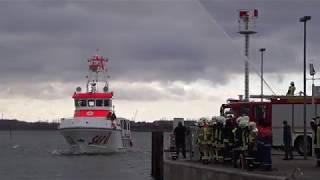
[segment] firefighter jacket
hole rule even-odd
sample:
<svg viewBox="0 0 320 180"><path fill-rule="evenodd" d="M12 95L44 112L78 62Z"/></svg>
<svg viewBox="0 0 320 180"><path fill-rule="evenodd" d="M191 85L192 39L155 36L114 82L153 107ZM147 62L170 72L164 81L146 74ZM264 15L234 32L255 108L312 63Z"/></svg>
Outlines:
<svg viewBox="0 0 320 180"><path fill-rule="evenodd" d="M232 128L231 124L226 124L223 128L223 134L222 132L223 136L223 142L229 145L233 145L233 135Z"/></svg>
<svg viewBox="0 0 320 180"><path fill-rule="evenodd" d="M242 142L242 137L241 139L242 133L242 129L238 127L235 127L232 132L233 132L234 141L233 139L234 147L235 147L237 148L241 146Z"/></svg>
<svg viewBox="0 0 320 180"><path fill-rule="evenodd" d="M249 139L249 131L247 127L242 129L241 139L242 145L241 143L241 148L242 150L246 150L248 149Z"/></svg>
<svg viewBox="0 0 320 180"><path fill-rule="evenodd" d="M197 144L202 144L204 140L204 132L202 127L199 127L197 140Z"/></svg>
<svg viewBox="0 0 320 180"><path fill-rule="evenodd" d="M204 144L209 144L213 143L211 142L212 138L212 128L208 126L204 126Z"/></svg>
<svg viewBox="0 0 320 180"><path fill-rule="evenodd" d="M223 126L221 125L217 125L217 127L215 133L215 145L218 146L222 146L223 144Z"/></svg>
<svg viewBox="0 0 320 180"><path fill-rule="evenodd" d="M249 145L251 149L252 148L251 150L257 150L257 137L258 135L256 131L252 130L250 130L248 136L249 134L248 141L248 147Z"/></svg>
<svg viewBox="0 0 320 180"><path fill-rule="evenodd" d="M217 129L216 125L213 125L209 127L209 129L211 132L211 136L210 140L209 140L211 145L215 145L215 137L216 129Z"/></svg>
<svg viewBox="0 0 320 180"><path fill-rule="evenodd" d="M296 89L294 85L290 85L292 86L289 86L288 91L286 95L289 96L294 96L295 89Z"/></svg>

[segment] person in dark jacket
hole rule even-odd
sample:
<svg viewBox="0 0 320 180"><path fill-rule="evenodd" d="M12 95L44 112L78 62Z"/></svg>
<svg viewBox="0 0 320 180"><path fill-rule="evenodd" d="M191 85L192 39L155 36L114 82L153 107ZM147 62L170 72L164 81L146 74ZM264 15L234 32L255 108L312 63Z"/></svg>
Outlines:
<svg viewBox="0 0 320 180"><path fill-rule="evenodd" d="M224 145L224 160L229 161L233 160L232 159L232 154L231 150L233 145L234 138L233 133L233 128L232 123L230 118L228 118L227 120L226 118L225 126L223 128L222 133Z"/></svg>
<svg viewBox="0 0 320 180"><path fill-rule="evenodd" d="M285 154L285 158L283 160L293 159L292 148L292 141L291 126L286 122L288 121L283 121L283 139Z"/></svg>
<svg viewBox="0 0 320 180"><path fill-rule="evenodd" d="M177 156L179 156L179 149L182 148L182 153L184 158L186 158L185 145L186 129L182 124L182 122L179 122L177 127L174 130L175 139L176 143L176 148Z"/></svg>

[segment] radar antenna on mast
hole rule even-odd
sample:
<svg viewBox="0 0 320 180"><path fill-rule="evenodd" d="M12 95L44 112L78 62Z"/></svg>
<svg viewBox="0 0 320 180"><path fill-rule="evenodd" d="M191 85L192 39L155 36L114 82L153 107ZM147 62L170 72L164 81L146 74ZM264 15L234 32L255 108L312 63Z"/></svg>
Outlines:
<svg viewBox="0 0 320 180"><path fill-rule="evenodd" d="M87 77L87 92L89 92L89 91L93 93L97 91L98 91L98 86L99 82L104 82L105 84L102 90L104 92L109 89L108 86L108 82L106 72L107 74L107 65L108 59L103 57L104 56L99 55L99 49L96 49L96 55L92 56L88 59L89 67L89 73ZM102 76L99 75L102 74Z"/></svg>

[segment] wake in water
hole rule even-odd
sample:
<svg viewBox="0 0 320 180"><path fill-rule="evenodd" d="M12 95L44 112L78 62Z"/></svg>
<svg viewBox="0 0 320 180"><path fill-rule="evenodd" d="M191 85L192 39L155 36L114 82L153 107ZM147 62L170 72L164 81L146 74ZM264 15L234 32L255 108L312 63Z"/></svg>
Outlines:
<svg viewBox="0 0 320 180"><path fill-rule="evenodd" d="M51 151L52 156L53 155L62 156L89 156L102 155L109 156L107 155L112 155L120 153L124 153L120 151L121 152L115 152L103 153L105 152L97 153L85 153L72 150L68 149L70 150L61 150L55 149Z"/></svg>
<svg viewBox="0 0 320 180"><path fill-rule="evenodd" d="M130 153L139 153L148 154L152 152L150 151L146 151L145 149L141 149L132 147L133 148L124 149L120 149L116 152L104 152L90 153L86 153L80 152L75 149L52 149L54 150L50 151L50 154L54 155L69 156L74 156L87 155L91 156L98 155L107 155L105 156L117 154Z"/></svg>
<svg viewBox="0 0 320 180"><path fill-rule="evenodd" d="M20 147L20 145L16 144L11 147L12 149L16 149Z"/></svg>

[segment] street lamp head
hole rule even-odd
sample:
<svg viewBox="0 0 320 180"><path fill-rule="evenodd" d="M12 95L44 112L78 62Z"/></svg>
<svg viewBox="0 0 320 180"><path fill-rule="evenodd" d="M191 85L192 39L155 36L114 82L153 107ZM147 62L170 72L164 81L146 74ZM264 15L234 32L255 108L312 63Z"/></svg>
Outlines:
<svg viewBox="0 0 320 180"><path fill-rule="evenodd" d="M261 52L263 52L267 49L263 48L260 48L259 51Z"/></svg>
<svg viewBox="0 0 320 180"><path fill-rule="evenodd" d="M300 22L305 22L309 20L311 20L311 16L304 16L300 18Z"/></svg>

